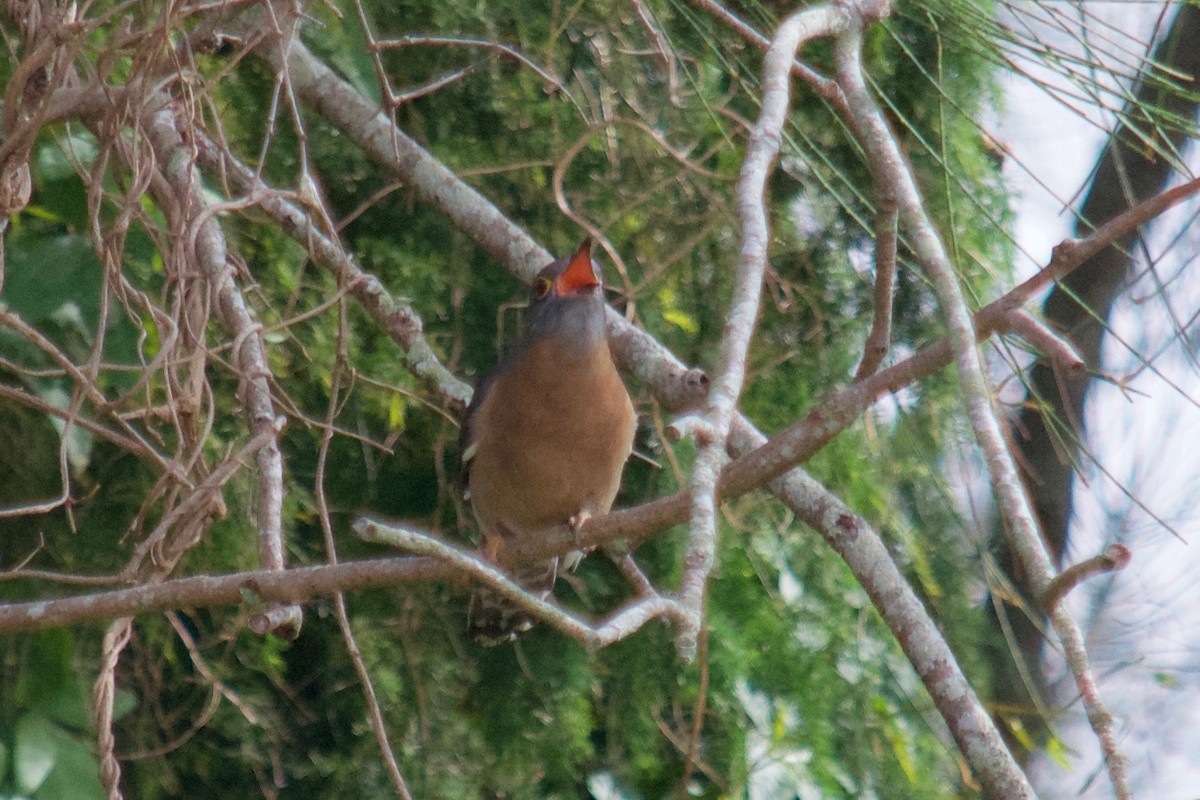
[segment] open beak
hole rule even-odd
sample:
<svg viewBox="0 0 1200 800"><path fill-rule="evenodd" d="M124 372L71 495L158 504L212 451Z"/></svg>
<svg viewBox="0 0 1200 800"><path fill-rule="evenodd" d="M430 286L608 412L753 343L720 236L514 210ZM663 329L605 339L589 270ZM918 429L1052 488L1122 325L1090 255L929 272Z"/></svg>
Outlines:
<svg viewBox="0 0 1200 800"><path fill-rule="evenodd" d="M571 256L567 267L556 280L556 294L561 297L577 294L589 288L601 285L592 263L591 252L591 242L590 238L584 241L576 252Z"/></svg>

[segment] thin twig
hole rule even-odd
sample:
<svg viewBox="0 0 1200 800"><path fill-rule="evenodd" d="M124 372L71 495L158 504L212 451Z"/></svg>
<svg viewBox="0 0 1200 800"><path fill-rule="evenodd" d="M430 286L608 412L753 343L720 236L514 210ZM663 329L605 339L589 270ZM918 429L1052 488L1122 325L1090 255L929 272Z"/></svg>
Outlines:
<svg viewBox="0 0 1200 800"><path fill-rule="evenodd" d="M726 24L743 38L765 51L770 47L771 41L739 17L714 0L693 0L693 4L709 13ZM792 73L806 81L817 94L829 100L840 108L844 102L836 82L821 75L806 65L795 60L791 66Z"/></svg>
<svg viewBox="0 0 1200 800"><path fill-rule="evenodd" d="M512 46L496 41L455 36L433 36L410 35L388 39L371 41L372 49L376 51L405 48L415 46L453 46L489 50L509 57L523 64L533 71L557 92L561 92L583 113L580 107L562 79Z"/></svg>
<svg viewBox="0 0 1200 800"><path fill-rule="evenodd" d="M657 593L651 582L627 548L620 548L613 546L606 549L606 553L634 590L638 597L647 597Z"/></svg>
<svg viewBox="0 0 1200 800"><path fill-rule="evenodd" d="M0 307L0 324L15 331L46 354L70 375L75 385L92 406L101 412L110 411L112 404L95 383L49 339L11 310ZM114 419L124 432L123 442L126 437L137 443L124 445L126 449L153 460L167 472L172 472L176 466L146 441L142 434L115 414ZM92 431L117 441L114 437L122 435L111 432L93 423ZM9 390L9 397L15 397L19 389ZM76 417L75 422L83 426L84 422Z"/></svg>
<svg viewBox="0 0 1200 800"><path fill-rule="evenodd" d="M877 181L876 198L877 206L875 224L875 276L872 326L865 342L863 356L853 379L858 381L877 371L890 349L894 287L897 267L897 224L898 212L895 197L882 181Z"/></svg>
<svg viewBox="0 0 1200 800"><path fill-rule="evenodd" d="M404 800L411 800L412 795L398 765L370 674L354 635L347 611L344 593L339 592L334 595L334 609L342 637L362 688L372 729L396 794ZM346 308L344 303L339 307L337 357L326 415L326 423L319 448L314 479L314 491L327 559L330 564L338 564L336 545L325 491L326 467L339 405L342 377L347 363L346 340Z"/></svg>
<svg viewBox="0 0 1200 800"><path fill-rule="evenodd" d="M261 718L245 700L214 672L202 655L191 631L176 612L167 612L166 617L187 651L193 666L199 675L212 686L218 696L224 698L239 711L248 724L256 726L261 725Z"/></svg>
<svg viewBox="0 0 1200 800"><path fill-rule="evenodd" d="M66 573L48 570L15 567L10 569L0 572L0 581L15 580L40 580L68 585L91 586L109 586L127 584L131 581L123 575L97 575Z"/></svg>
<svg viewBox="0 0 1200 800"><path fill-rule="evenodd" d="M1114 543L1107 546L1103 553L1073 565L1060 572L1050 584L1042 600L1042 607L1048 610L1054 610L1068 593L1082 582L1096 575L1123 569L1131 562L1132 554L1127 547L1118 543Z"/></svg>
<svg viewBox="0 0 1200 800"><path fill-rule="evenodd" d="M1069 371L1078 371L1084 369L1086 365L1072 344L1023 309L1017 309L1010 313L1006 321L1008 330L1020 336L1036 349L1052 363Z"/></svg>
<svg viewBox="0 0 1200 800"><path fill-rule="evenodd" d="M421 85L400 92L396 92L387 87L388 94L387 101L390 106L398 106L422 98L453 84L475 73L479 68L475 65L470 65L466 67L457 69L437 77Z"/></svg>

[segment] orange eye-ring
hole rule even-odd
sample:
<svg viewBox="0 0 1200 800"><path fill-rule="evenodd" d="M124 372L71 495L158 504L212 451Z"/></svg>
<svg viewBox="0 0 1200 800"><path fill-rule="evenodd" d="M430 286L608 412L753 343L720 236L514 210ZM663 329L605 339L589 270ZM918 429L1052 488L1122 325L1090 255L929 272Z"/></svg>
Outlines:
<svg viewBox="0 0 1200 800"><path fill-rule="evenodd" d="M550 292L552 284L550 279L543 277L538 277L533 284L533 295L535 300L539 300L545 298Z"/></svg>

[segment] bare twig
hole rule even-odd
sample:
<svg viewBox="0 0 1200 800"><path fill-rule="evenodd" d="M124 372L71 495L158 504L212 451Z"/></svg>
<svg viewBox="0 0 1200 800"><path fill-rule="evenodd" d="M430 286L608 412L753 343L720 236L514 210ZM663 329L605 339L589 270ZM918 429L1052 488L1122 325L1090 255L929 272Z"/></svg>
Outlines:
<svg viewBox="0 0 1200 800"><path fill-rule="evenodd" d="M212 686L217 695L224 698L238 710L249 725L261 725L261 718L245 700L215 673L203 657L192 633L177 613L169 612L165 615L187 651L193 666L199 675Z"/></svg>
<svg viewBox="0 0 1200 800"><path fill-rule="evenodd" d="M709 13L726 24L743 38L765 51L770 47L771 41L766 37L715 0L693 0L693 4ZM806 65L795 60L791 66L792 73L806 81L817 94L829 100L837 107L842 108L844 101L840 89L834 81L821 75Z"/></svg>
<svg viewBox="0 0 1200 800"><path fill-rule="evenodd" d="M634 590L638 597L647 597L657 593L650 580L645 574L627 549L619 549L615 546L606 549L606 553Z"/></svg>
<svg viewBox="0 0 1200 800"><path fill-rule="evenodd" d="M124 761L133 761L154 758L159 758L177 750L193 738L206 726L220 706L222 697L220 689L215 685L210 688L209 699L205 706L195 717L187 730L167 741L159 744L154 747L120 753L117 757Z"/></svg>
<svg viewBox="0 0 1200 800"><path fill-rule="evenodd" d="M397 106L425 97L457 82L475 73L478 69L474 64L469 66L446 73L418 86L399 92L395 92L388 87L388 95L387 100L390 105Z"/></svg>
<svg viewBox="0 0 1200 800"><path fill-rule="evenodd" d="M993 303L992 314L1001 315L1026 304L1032 297L1051 283L1061 278L1124 236L1159 216L1178 204L1200 192L1200 176L1149 198L1108 221L1084 238L1064 240L1053 249L1050 264L1006 294L1002 303Z"/></svg>
<svg viewBox="0 0 1200 800"><path fill-rule="evenodd" d="M45 353L69 375L80 392L94 408L101 412L110 410L112 404L95 383L50 340L10 309L0 308L0 324L13 330ZM100 427L97 423L88 423L76 417L73 421L89 430L116 442L132 452L155 461L164 471L169 473L177 471L178 465L173 464L144 439L144 435L118 416L114 416L115 422L125 433L119 434ZM18 388L8 391L9 398L17 399ZM45 413L55 414L48 408L42 407Z"/></svg>
<svg viewBox="0 0 1200 800"><path fill-rule="evenodd" d="M376 40L371 43L374 50L398 49L419 46L448 46L487 50L507 56L523 64L545 81L548 86L571 97L570 93L562 79L537 63L514 47L497 41L454 36L433 36L410 35L388 39Z"/></svg>
<svg viewBox="0 0 1200 800"><path fill-rule="evenodd" d="M59 436L58 458L59 480L59 490L55 496L41 500L9 505L0 508L0 519L41 514L63 506L69 507L71 500L71 474L68 463L68 445L72 430L72 426L76 420L82 396L77 394L72 400L69 409L65 409L63 417L65 422Z"/></svg>
<svg viewBox="0 0 1200 800"><path fill-rule="evenodd" d="M1085 560L1065 569L1054 578L1042 599L1042 607L1050 611L1057 608L1062 599L1073 589L1084 581L1098 574L1124 569L1130 562L1132 554L1128 548L1118 543L1107 545L1104 553Z"/></svg>
<svg viewBox="0 0 1200 800"><path fill-rule="evenodd" d="M339 592L334 595L334 608L340 631L362 688L372 728L396 795L404 800L411 800L411 793L401 772L391 745L383 715L370 675L355 637L347 611L344 593ZM314 483L314 489L327 559L330 564L339 563L325 489L326 467L340 400L342 375L346 365L346 309L343 301L339 310L337 359L326 415L326 423L319 448Z"/></svg>
<svg viewBox="0 0 1200 800"><path fill-rule="evenodd" d="M1069 371L1083 370L1086 366L1073 345L1023 309L1017 309L1010 313L1006 320L1008 330L1022 337L1053 363Z"/></svg>
<svg viewBox="0 0 1200 800"><path fill-rule="evenodd" d="M863 357L855 373L854 380L859 381L878 370L890 348L894 288L897 268L897 208L895 198L884 182L877 181L876 199L877 205L875 224L875 277L872 326L865 343Z"/></svg>
<svg viewBox="0 0 1200 800"><path fill-rule="evenodd" d="M691 744L689 740L671 727L667 720L663 719L660 712L655 708L653 716L660 731L682 757L687 758L690 754L690 748ZM729 780L719 773L702 758L697 757L694 762L694 766L700 769L713 784L724 790L729 784Z"/></svg>
<svg viewBox="0 0 1200 800"><path fill-rule="evenodd" d="M129 583L129 579L121 575L92 575L60 572L37 569L28 569L19 566L0 572L0 581L15 580L39 580L67 585L90 586L105 586L120 585Z"/></svg>

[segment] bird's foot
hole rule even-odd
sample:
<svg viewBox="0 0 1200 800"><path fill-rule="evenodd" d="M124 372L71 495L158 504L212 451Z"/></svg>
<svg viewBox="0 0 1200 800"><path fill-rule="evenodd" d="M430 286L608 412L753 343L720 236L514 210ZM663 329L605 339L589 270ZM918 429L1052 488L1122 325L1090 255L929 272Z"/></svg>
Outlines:
<svg viewBox="0 0 1200 800"><path fill-rule="evenodd" d="M498 557L498 552L503 542L502 538L498 536L485 536L481 552L485 560L491 564L495 565L499 564Z"/></svg>
<svg viewBox="0 0 1200 800"><path fill-rule="evenodd" d="M591 513L586 510L582 510L568 518L568 525L573 535L574 539L576 545L580 544L582 536L582 528L591 517Z"/></svg>

